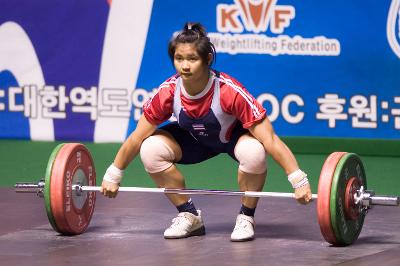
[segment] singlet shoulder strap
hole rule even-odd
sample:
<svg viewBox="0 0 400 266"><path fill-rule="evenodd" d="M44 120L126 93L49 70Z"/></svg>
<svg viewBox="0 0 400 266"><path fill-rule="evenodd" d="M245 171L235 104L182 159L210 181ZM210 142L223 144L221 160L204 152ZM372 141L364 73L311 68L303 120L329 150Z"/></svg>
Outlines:
<svg viewBox="0 0 400 266"><path fill-rule="evenodd" d="M222 109L220 101L220 86L219 77L216 77L215 80L214 88L214 92L212 101L211 108L213 112L221 126L221 130L219 136L221 142L226 143L230 140L226 139L226 134L228 130L231 126L236 120L236 117L232 115L225 113Z"/></svg>
<svg viewBox="0 0 400 266"><path fill-rule="evenodd" d="M178 77L174 93L173 106L173 112L175 116L179 123L179 114L182 108L181 100L180 96L181 90L181 85L182 81L180 77Z"/></svg>

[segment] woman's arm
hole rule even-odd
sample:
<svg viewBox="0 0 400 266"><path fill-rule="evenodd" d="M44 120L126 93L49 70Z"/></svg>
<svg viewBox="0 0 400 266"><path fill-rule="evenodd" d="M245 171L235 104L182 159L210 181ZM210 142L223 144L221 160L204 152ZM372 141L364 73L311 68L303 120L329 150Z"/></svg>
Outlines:
<svg viewBox="0 0 400 266"><path fill-rule="evenodd" d="M119 150L116 156L114 161L114 165L118 168L122 170L126 168L129 164L136 156L139 152L142 143L145 139L153 134L157 128L157 126L152 124L148 121L144 115L142 115L138 122L136 129L134 130L128 138L122 145Z"/></svg>
<svg viewBox="0 0 400 266"><path fill-rule="evenodd" d="M295 190L295 197L300 203L305 204L309 203L312 199L312 195L310 186L308 181L307 176L304 172L300 170L297 162L293 154L289 148L281 140L274 132L273 128L267 116L260 122L255 124L249 128L250 133L263 144L264 148L268 154L270 154L275 161L282 167L288 176L288 178L292 185Z"/></svg>
<svg viewBox="0 0 400 266"><path fill-rule="evenodd" d="M119 150L114 160L113 164L110 165L105 174L103 179L101 191L102 194L111 198L116 197L119 188L119 184L122 178L124 170L129 164L138 154L142 143L145 139L153 134L158 126L151 124L143 114L139 120L136 128L122 145Z"/></svg>
<svg viewBox="0 0 400 266"><path fill-rule="evenodd" d="M264 147L268 154L270 154L277 163L283 168L287 175L293 172L299 168L298 164L292 152L281 140L275 133L269 120L266 116L262 121L256 124L249 128L250 133L263 144Z"/></svg>

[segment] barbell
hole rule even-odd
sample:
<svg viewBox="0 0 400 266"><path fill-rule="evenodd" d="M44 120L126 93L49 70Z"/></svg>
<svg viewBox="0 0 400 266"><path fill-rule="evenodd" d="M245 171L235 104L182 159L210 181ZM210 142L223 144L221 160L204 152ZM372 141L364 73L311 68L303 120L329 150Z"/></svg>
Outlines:
<svg viewBox="0 0 400 266"><path fill-rule="evenodd" d="M46 211L49 222L54 230L63 235L75 235L83 233L88 227L94 211L96 199L96 192L102 187L96 186L96 173L92 157L85 145L78 143L63 143L55 147L50 156L47 166L44 179L36 183L26 182L15 184L15 191L25 193L35 193L39 196L44 197ZM400 202L400 196L378 196L371 190L367 190L367 181L364 166L359 156L355 153L335 152L328 156L324 163L320 174L318 186L318 194L313 194L312 198L317 199L317 211L318 221L322 235L326 241L335 246L344 246L349 245L356 241L361 231L366 214L373 205L398 206ZM182 194L186 194L259 197L294 197L293 193L264 192L191 189L160 188L120 187L119 192L136 192Z"/></svg>

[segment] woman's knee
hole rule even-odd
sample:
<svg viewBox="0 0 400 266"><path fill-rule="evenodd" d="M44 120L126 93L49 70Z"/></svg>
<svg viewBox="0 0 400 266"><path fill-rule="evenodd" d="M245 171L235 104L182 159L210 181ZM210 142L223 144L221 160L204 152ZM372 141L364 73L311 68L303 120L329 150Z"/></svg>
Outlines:
<svg viewBox="0 0 400 266"><path fill-rule="evenodd" d="M177 159L173 150L160 135L153 135L144 140L142 144L140 149L140 153L141 159L145 169L149 173L156 173L161 172L171 167L174 162Z"/></svg>
<svg viewBox="0 0 400 266"><path fill-rule="evenodd" d="M239 140L234 149L235 156L239 162L239 169L245 173L256 174L261 174L266 172L267 168L267 154L265 150L263 145L258 140L253 137L249 136L242 136Z"/></svg>

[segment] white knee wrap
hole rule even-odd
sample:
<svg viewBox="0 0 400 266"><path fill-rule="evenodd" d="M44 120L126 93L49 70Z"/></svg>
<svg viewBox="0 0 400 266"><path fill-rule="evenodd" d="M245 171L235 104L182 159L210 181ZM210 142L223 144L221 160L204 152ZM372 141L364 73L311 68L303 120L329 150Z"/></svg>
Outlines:
<svg viewBox="0 0 400 266"><path fill-rule="evenodd" d="M267 168L267 154L263 146L257 139L253 138L244 138L239 141L235 146L234 153L236 157L240 164L239 169L244 172L251 174L261 174L265 172Z"/></svg>
<svg viewBox="0 0 400 266"><path fill-rule="evenodd" d="M140 149L140 154L145 170L149 173L157 173L163 171L167 169L172 165L175 158L174 154L171 148L163 141L161 137L157 136L151 136L146 139L143 142Z"/></svg>

